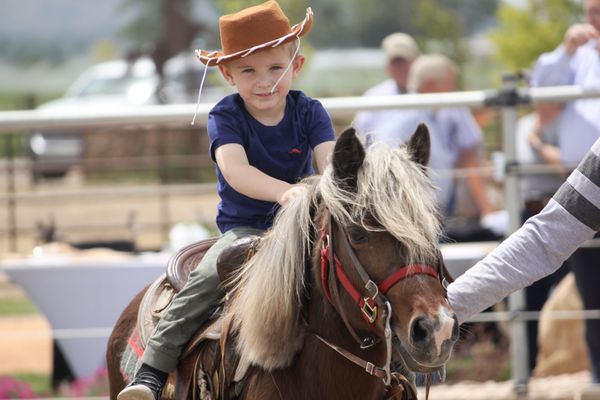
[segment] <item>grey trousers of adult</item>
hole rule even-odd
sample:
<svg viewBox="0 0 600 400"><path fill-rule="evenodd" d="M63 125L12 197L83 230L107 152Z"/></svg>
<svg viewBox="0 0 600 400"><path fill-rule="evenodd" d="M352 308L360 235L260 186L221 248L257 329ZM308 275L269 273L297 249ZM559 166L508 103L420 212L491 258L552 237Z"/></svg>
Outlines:
<svg viewBox="0 0 600 400"><path fill-rule="evenodd" d="M190 273L187 283L175 297L165 312L148 342L142 358L142 362L161 371L169 373L175 369L179 358L185 346L194 334L210 316L223 295L216 267L216 262L220 252L238 239L250 235L260 234L264 231L248 227L236 227L223 234L208 251L194 271Z"/></svg>

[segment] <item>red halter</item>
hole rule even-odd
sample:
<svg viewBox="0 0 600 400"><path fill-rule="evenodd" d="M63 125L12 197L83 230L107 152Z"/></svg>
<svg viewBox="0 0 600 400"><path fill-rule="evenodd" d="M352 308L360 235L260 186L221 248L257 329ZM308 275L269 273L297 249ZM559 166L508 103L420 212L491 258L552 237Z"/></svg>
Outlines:
<svg viewBox="0 0 600 400"><path fill-rule="evenodd" d="M321 278L323 290L329 302L335 307L327 282L330 271L330 267L331 263L330 254L334 257L334 275L361 310L361 314L372 330L374 327L374 323L377 318L378 308L377 303L377 297L385 294L395 285L404 279L416 275L428 275L439 279L438 273L432 266L424 264L411 264L403 266L386 278L383 282L376 284L370 279L356 258L355 268L358 272L358 268L363 270L358 273L367 277L365 284L365 289L369 294L363 295L352 283L348 277L342 264L334 253L326 231L325 224L322 229L322 236L323 246L321 250Z"/></svg>

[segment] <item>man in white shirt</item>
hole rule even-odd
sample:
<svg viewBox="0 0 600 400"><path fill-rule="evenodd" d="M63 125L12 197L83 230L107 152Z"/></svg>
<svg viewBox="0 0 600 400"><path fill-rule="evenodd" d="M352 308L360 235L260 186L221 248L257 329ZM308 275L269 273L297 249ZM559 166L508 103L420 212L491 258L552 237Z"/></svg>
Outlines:
<svg viewBox="0 0 600 400"><path fill-rule="evenodd" d="M452 175L452 168L463 168L467 171L466 184L473 199L478 208L482 226L489 229L498 236L502 236L507 229L507 216L505 212L498 212L489 199L482 177L474 170L481 166L481 150L484 136L469 109L464 107L452 107L429 110L412 109L406 110L394 110L387 114L385 118L378 117L374 130L368 134L373 145L383 142L393 147L408 140L407 135L414 131L418 124L425 123L430 129L432 146L429 166L432 172L432 180L438 189L436 193L440 207L446 217L454 214L455 181ZM408 91L412 93L430 93L451 92L456 90L457 67L451 60L440 54L421 55L412 63L407 82Z"/></svg>
<svg viewBox="0 0 600 400"><path fill-rule="evenodd" d="M403 94L407 92L406 86L409 70L412 63L420 54L419 48L413 38L405 33L397 32L389 35L384 38L381 45L386 57L386 72L390 78L371 88L365 92L364 96L385 96ZM395 111L393 110L387 110L385 111L365 111L357 113L354 123L354 127L359 134L364 134L374 130L378 121L384 120L386 116Z"/></svg>

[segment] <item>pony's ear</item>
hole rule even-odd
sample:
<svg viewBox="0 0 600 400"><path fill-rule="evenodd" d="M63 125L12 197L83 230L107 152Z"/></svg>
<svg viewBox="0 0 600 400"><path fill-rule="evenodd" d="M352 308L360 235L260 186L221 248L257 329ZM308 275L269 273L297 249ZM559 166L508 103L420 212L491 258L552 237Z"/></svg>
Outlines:
<svg viewBox="0 0 600 400"><path fill-rule="evenodd" d="M355 191L357 186L357 179L358 171L362 164L365 158L365 150L357 137L353 128L348 128L337 139L332 158L332 166L335 179L345 186L345 190Z"/></svg>
<svg viewBox="0 0 600 400"><path fill-rule="evenodd" d="M426 167L430 157L430 153L431 145L430 136L428 128L424 123L419 124L414 133L406 144L411 154L414 161Z"/></svg>

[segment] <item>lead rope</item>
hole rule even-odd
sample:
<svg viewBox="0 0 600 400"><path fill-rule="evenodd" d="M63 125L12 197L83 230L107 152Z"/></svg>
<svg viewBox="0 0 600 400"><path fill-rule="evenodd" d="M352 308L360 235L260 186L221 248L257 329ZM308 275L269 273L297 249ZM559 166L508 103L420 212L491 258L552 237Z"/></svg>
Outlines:
<svg viewBox="0 0 600 400"><path fill-rule="evenodd" d="M386 343L386 361L384 366L384 370L386 374L386 376L383 381L388 388L391 384L391 371L390 364L391 366L392 348L392 334L390 325L390 321L392 313L392 309L389 301L385 301L386 311L386 316L385 327L384 331Z"/></svg>

